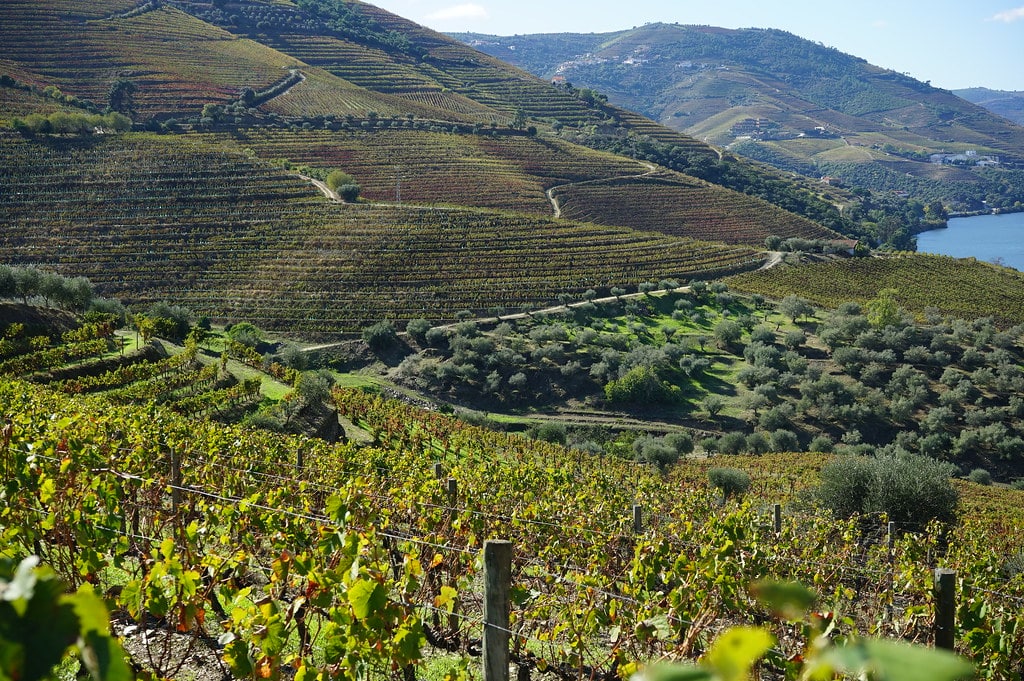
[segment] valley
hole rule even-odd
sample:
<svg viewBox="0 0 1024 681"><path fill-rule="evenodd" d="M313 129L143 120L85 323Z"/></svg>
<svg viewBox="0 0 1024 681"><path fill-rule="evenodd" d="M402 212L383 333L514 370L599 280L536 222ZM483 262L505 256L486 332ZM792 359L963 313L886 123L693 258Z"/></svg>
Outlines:
<svg viewBox="0 0 1024 681"><path fill-rule="evenodd" d="M1023 130L948 93L781 31L654 24L613 34L515 37L447 36L358 0L11 0L0 5L0 440L0 648L0 677L15 679L192 679L508 681L854 678L1015 679L1023 662L1024 288L1020 272L994 263L914 253L915 237L962 211L1020 209ZM500 579L491 569L496 550L509 560ZM938 591L936 569L956 573Z"/></svg>

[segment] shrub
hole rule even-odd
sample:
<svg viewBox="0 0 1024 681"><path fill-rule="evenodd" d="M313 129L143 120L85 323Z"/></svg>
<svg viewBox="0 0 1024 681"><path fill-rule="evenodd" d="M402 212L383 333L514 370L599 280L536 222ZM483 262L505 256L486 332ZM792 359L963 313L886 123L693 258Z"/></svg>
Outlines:
<svg viewBox="0 0 1024 681"><path fill-rule="evenodd" d="M341 185L338 189L337 192L341 199L346 203L354 203L357 201L361 191L361 186L357 184L352 184L350 183Z"/></svg>
<svg viewBox="0 0 1024 681"><path fill-rule="evenodd" d="M717 450L724 454L739 454L746 450L747 443L746 438L743 433L737 432L730 432L719 438L717 445Z"/></svg>
<svg viewBox="0 0 1024 681"><path fill-rule="evenodd" d="M536 439L551 443L565 445L567 440L567 434L565 425L561 423L549 422L540 424L533 429L533 434Z"/></svg>
<svg viewBox="0 0 1024 681"><path fill-rule="evenodd" d="M427 332L433 327L427 319L420 318L410 320L407 324L406 329L407 334L419 343L423 343L425 341Z"/></svg>
<svg viewBox="0 0 1024 681"><path fill-rule="evenodd" d="M762 432L754 432L746 437L746 449L752 454L763 454L771 449L771 445L767 437Z"/></svg>
<svg viewBox="0 0 1024 681"><path fill-rule="evenodd" d="M770 437L772 451L779 452L795 452L800 451L799 439L795 433L789 430L783 429L773 431Z"/></svg>
<svg viewBox="0 0 1024 681"><path fill-rule="evenodd" d="M749 475L745 472L736 468L726 467L716 467L708 470L708 477L709 481L713 486L721 491L723 495L723 503L731 496L741 496L749 489L751 482Z"/></svg>
<svg viewBox="0 0 1024 681"><path fill-rule="evenodd" d="M933 520L948 522L955 520L958 501L958 495L950 479L954 469L953 465L918 455L885 455L877 457L853 456L838 459L826 465L821 472L821 484L815 493L819 502L839 517L870 513L886 513L891 521L919 526Z"/></svg>
<svg viewBox="0 0 1024 681"><path fill-rule="evenodd" d="M605 387L605 395L610 402L651 404L677 401L681 393L679 388L661 380L654 369L648 366L636 366L628 372L620 379L610 381Z"/></svg>
<svg viewBox="0 0 1024 681"><path fill-rule="evenodd" d="M992 484L992 476L986 469L980 468L976 468L970 472L967 478L970 481L980 485L988 486Z"/></svg>
<svg viewBox="0 0 1024 681"><path fill-rule="evenodd" d="M680 454L688 454L692 452L694 448L694 444L692 436L686 432L674 432L666 435L664 439L666 444L673 448Z"/></svg>
<svg viewBox="0 0 1024 681"><path fill-rule="evenodd" d="M362 333L362 337L372 350L379 351L386 349L394 344L398 338L394 327L390 321L381 321L364 329Z"/></svg>

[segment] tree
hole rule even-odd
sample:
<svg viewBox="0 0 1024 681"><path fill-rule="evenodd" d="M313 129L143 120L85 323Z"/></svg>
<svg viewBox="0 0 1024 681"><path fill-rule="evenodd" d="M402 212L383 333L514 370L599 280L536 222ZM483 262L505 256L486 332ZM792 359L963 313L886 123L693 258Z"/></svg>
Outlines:
<svg viewBox="0 0 1024 681"><path fill-rule="evenodd" d="M391 322L385 320L372 325L364 329L362 333L362 338L373 351L382 351L392 346L397 340L397 335L394 327Z"/></svg>
<svg viewBox="0 0 1024 681"><path fill-rule="evenodd" d="M708 394L701 402L701 406L708 415L708 417L713 419L721 412L725 405L724 399L717 395L713 394Z"/></svg>
<svg viewBox="0 0 1024 681"><path fill-rule="evenodd" d="M42 277L40 271L30 267L18 267L11 270L15 285L15 292L22 297L23 303L27 305L29 298L39 294Z"/></svg>
<svg viewBox="0 0 1024 681"><path fill-rule="evenodd" d="M739 469L730 467L715 467L708 470L708 476L709 482L723 493L723 504L732 496L741 497L749 488L751 484L751 478L747 473Z"/></svg>
<svg viewBox="0 0 1024 681"><path fill-rule="evenodd" d="M714 337L722 349L726 349L741 338L742 334L742 328L737 322L730 320L722 320L715 325L713 331Z"/></svg>
<svg viewBox="0 0 1024 681"><path fill-rule="evenodd" d="M681 392L679 388L663 381L659 378L656 371L651 366L641 365L632 368L620 379L610 381L605 387L606 398L611 402L653 404L677 401Z"/></svg>
<svg viewBox="0 0 1024 681"><path fill-rule="evenodd" d="M934 519L946 522L955 521L959 495L950 481L956 467L928 457L910 454L874 456L845 456L830 462L821 470L821 484L815 494L820 503L838 517L849 517L856 514L886 513L891 521L918 527Z"/></svg>
<svg viewBox="0 0 1024 681"><path fill-rule="evenodd" d="M798 319L808 316L813 313L813 307L810 302L796 295L788 295L779 302L779 311L790 318L795 324Z"/></svg>
<svg viewBox="0 0 1024 681"><path fill-rule="evenodd" d="M255 349L259 344L263 342L263 332L254 325L248 322L242 322L232 326L226 330L226 335L230 340Z"/></svg>
<svg viewBox="0 0 1024 681"><path fill-rule="evenodd" d="M427 320L422 318L417 318L409 321L406 327L406 333L418 343L422 344L425 342L427 333L432 327L431 323Z"/></svg>
<svg viewBox="0 0 1024 681"><path fill-rule="evenodd" d="M895 298L898 292L895 288L886 288L879 291L878 296L866 304L868 321L873 327L880 328L896 325L900 320L900 310Z"/></svg>
<svg viewBox="0 0 1024 681"><path fill-rule="evenodd" d="M348 184L356 184L355 178L351 175L340 170L333 170L326 176L325 183L332 191L338 191L341 186Z"/></svg>
<svg viewBox="0 0 1024 681"><path fill-rule="evenodd" d="M137 90L136 84L132 81L124 77L120 77L113 82L108 91L108 106L111 111L120 113L132 118L135 114L134 96Z"/></svg>
<svg viewBox="0 0 1024 681"><path fill-rule="evenodd" d="M347 183L342 185L336 190L341 199L346 203L356 203L361 192L361 186L354 183Z"/></svg>

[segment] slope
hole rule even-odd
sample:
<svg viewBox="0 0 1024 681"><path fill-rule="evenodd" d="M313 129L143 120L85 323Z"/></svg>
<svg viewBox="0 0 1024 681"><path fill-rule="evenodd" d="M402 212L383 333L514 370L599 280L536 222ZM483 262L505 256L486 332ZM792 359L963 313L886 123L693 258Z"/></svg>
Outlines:
<svg viewBox="0 0 1024 681"><path fill-rule="evenodd" d="M6 188L1 205L5 226L0 242L11 263L36 265L90 278L101 292L138 305L171 299L222 321L250 320L258 325L308 336L356 330L382 319L407 320L416 317L451 320L462 310L531 306L554 300L559 293L601 290L666 278L711 277L756 266L764 260L754 251L643 232L510 213L381 205L329 204L311 184L244 151L228 136L135 134L77 139L24 139L18 135L0 133Z"/></svg>
<svg viewBox="0 0 1024 681"><path fill-rule="evenodd" d="M986 88L973 88L953 90L954 94L961 98L984 107L994 113L1020 125L1024 125L1024 92L999 91Z"/></svg>
<svg viewBox="0 0 1024 681"><path fill-rule="evenodd" d="M600 89L614 102L695 137L721 145L737 144L736 152L816 177L827 174L870 189L886 190L885 182L853 174L851 166L866 164L894 167L900 172L942 186L944 179L935 177L932 154L956 154L973 151L978 162L1012 168L1024 162L1024 129L948 92L782 31L755 29L728 30L709 27L652 24L628 31L595 35L544 35L503 37L466 34L458 36L475 46L546 77L564 78L579 87ZM950 190L940 197L951 207L977 210L985 199L998 199L999 182L976 177L974 193L966 202ZM1020 184L1018 176L1008 181Z"/></svg>

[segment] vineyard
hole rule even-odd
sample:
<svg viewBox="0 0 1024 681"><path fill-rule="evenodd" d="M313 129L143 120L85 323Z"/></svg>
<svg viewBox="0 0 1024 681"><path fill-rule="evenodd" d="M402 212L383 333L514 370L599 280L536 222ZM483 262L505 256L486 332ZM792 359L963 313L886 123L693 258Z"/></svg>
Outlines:
<svg viewBox="0 0 1024 681"><path fill-rule="evenodd" d="M730 285L739 290L780 298L792 294L803 296L825 307L835 307L846 301L866 302L876 296L881 289L897 288L896 297L900 305L920 317L931 307L944 313L967 319L989 316L1006 325L1024 323L1024 281L1018 272L969 259L956 259L946 256L910 254L889 257L845 260L794 267L779 267L766 271L747 274L730 279Z"/></svg>
<svg viewBox="0 0 1024 681"><path fill-rule="evenodd" d="M458 311L540 304L554 300L558 293L636 284L668 277L711 277L755 267L761 258L751 250L671 238L663 235L517 215L461 210L372 205L338 206L327 203L309 183L238 150L233 141L211 144L210 137L133 135L116 138L29 141L15 135L0 135L7 188L1 203L7 226L1 239L11 264L35 264L87 277L106 295L117 295L132 304L176 299L199 313L226 320L249 320L264 328L286 329L307 335L356 330L382 319L453 319ZM539 154L534 162L542 173L546 158ZM38 180L60 176L60 185ZM510 143L510 154L526 152ZM558 146L549 157L558 165Z"/></svg>
<svg viewBox="0 0 1024 681"><path fill-rule="evenodd" d="M746 623L771 627L777 638L761 669L768 679L795 669L805 644L800 627L775 618L749 596L748 585L761 579L796 579L816 589L816 609L833 622L836 636L873 635L931 643L933 567L957 570L957 647L990 679L1015 678L1024 644L1019 605L1024 594L1021 572L1009 567L1022 550L1019 493L961 486L963 521L954 528L900 526L887 542L883 517L837 521L799 504L800 491L814 485L822 455L784 455L729 459L756 481L744 502L726 501L706 483L710 461L680 464L663 477L653 469L463 425L454 419L350 390L335 393L341 412L373 435L374 445L362 448L281 437L181 419L169 412L120 408L92 398L53 394L4 380L0 387L6 420L0 452L7 480L6 502L0 512L6 558L38 552L73 588L87 582L108 599L116 628L136 662L166 678L191 674L195 660L240 677L278 678L287 666L302 676L381 678L405 669L406 679L428 674L472 677L482 628L480 551L484 539L500 538L513 542L511 653L521 679L534 675L558 678L625 678L647 660L696 658L724 626ZM770 506L784 505L780 531L773 530Z"/></svg>
<svg viewBox="0 0 1024 681"><path fill-rule="evenodd" d="M624 158L590 150L558 141L518 135L455 134L423 130L386 129L372 132L305 132L251 131L237 141L264 159L287 159L292 162L325 169L342 168L354 176L362 188L362 195L375 201L474 206L550 215L552 210L544 191L554 185L644 172L644 166Z"/></svg>
<svg viewBox="0 0 1024 681"><path fill-rule="evenodd" d="M557 196L565 217L608 224L627 224L635 228L661 232L675 236L719 240L727 243L761 245L768 235L817 239L840 239L840 235L817 224L759 200L678 173L664 172L654 175L572 185L557 189Z"/></svg>
<svg viewBox="0 0 1024 681"><path fill-rule="evenodd" d="M36 334L21 324L6 325L0 344L0 376L19 377L68 395L98 394L113 404L125 405L162 404L183 415L235 421L255 409L261 400L259 379L240 381L210 360L202 361L194 344L188 344L184 351L169 355L159 346L147 345L125 354L122 338L115 338L113 322L89 323L54 337Z"/></svg>
<svg viewBox="0 0 1024 681"><path fill-rule="evenodd" d="M78 3L56 0L37 2L14 0L0 4L0 20L5 26L5 59L19 66L22 79L41 86L51 85L84 99L105 105L110 86L127 68L145 74L137 80L134 104L138 111L148 116L173 112L198 114L205 103L232 101L244 87L262 88L281 78L283 68L297 64L295 60L258 43L239 38L169 7L122 18L115 16L135 6L130 2L92 3L87 11ZM60 34L61 40L48 39Z"/></svg>

